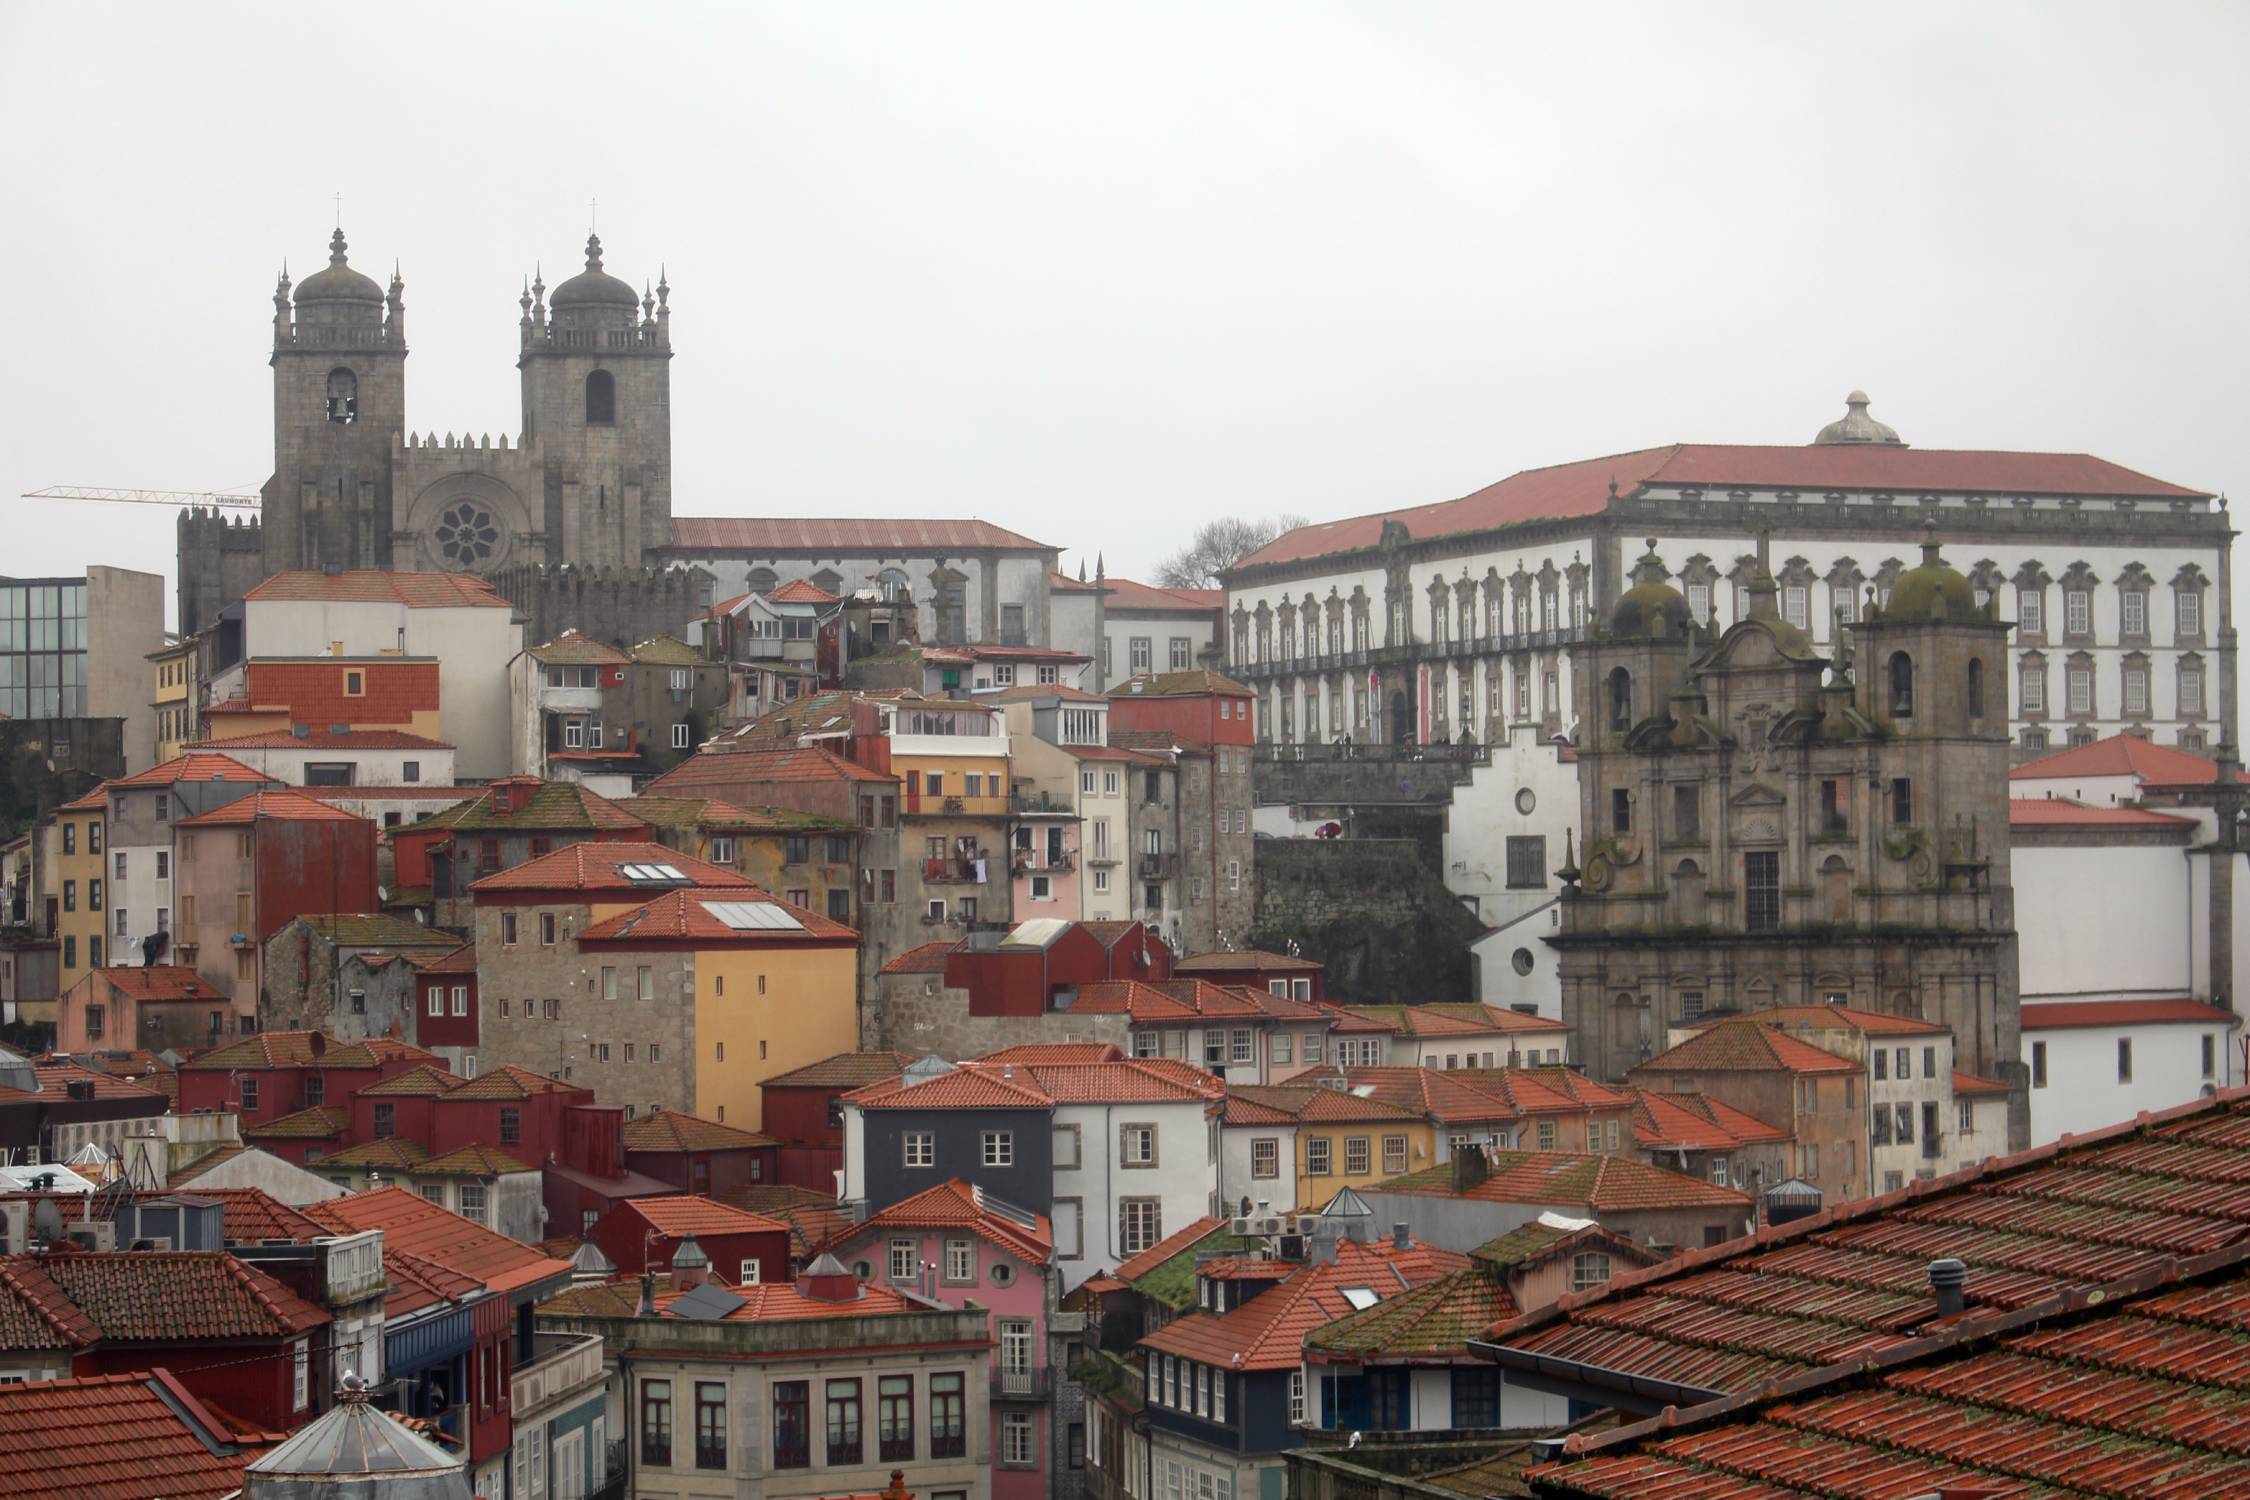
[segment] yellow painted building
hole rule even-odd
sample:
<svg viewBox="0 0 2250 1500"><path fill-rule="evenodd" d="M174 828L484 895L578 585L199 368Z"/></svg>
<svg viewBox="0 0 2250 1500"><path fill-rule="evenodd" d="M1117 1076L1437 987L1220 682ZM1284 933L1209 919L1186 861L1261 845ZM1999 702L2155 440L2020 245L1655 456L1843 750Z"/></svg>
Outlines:
<svg viewBox="0 0 2250 1500"><path fill-rule="evenodd" d="M645 795L617 801L620 808L651 823L660 842L720 867L732 869L785 900L851 926L855 922L860 836L857 825L842 819L782 807L745 807L718 799Z"/></svg>
<svg viewBox="0 0 2250 1500"><path fill-rule="evenodd" d="M753 1130L762 1125L762 1080L859 1047L857 988L858 935L853 929L751 887L677 890L642 906L593 909L594 923L577 939L586 952L627 961L635 954L665 952L684 960L692 995L690 1099L678 1105L696 1115Z"/></svg>
<svg viewBox="0 0 2250 1500"><path fill-rule="evenodd" d="M155 726L155 752L151 765L160 765L181 755L184 746L201 738L197 680L198 660L196 639L191 637L170 644L149 656L152 672L152 704Z"/></svg>
<svg viewBox="0 0 2250 1500"><path fill-rule="evenodd" d="M60 942L58 994L66 992L92 969L107 964L105 923L107 919L106 837L109 800L104 790L99 788L59 808L54 815L56 860L51 891L56 897L55 935Z"/></svg>
<svg viewBox="0 0 2250 1500"><path fill-rule="evenodd" d="M1251 1086L1231 1089L1225 1129L1249 1135L1253 1190L1262 1176L1260 1132L1271 1129L1275 1156L1294 1152L1295 1208L1317 1211L1346 1186L1358 1190L1436 1164L1436 1129L1427 1118L1403 1107L1331 1088Z"/></svg>

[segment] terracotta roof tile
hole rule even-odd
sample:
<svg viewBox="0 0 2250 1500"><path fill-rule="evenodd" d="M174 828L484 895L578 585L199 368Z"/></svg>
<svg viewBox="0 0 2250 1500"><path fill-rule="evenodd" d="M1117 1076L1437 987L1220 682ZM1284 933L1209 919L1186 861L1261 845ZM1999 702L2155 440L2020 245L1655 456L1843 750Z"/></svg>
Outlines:
<svg viewBox="0 0 2250 1500"><path fill-rule="evenodd" d="M333 1138L349 1128L350 1110L337 1106L315 1106L259 1123L243 1124L241 1131L244 1140L282 1139L320 1140Z"/></svg>
<svg viewBox="0 0 2250 1500"><path fill-rule="evenodd" d="M194 1058L180 1065L187 1070L235 1070L321 1066L332 1069L376 1069L389 1061L404 1060L436 1063L436 1054L392 1038L375 1038L346 1042L311 1031L265 1030Z"/></svg>
<svg viewBox="0 0 2250 1500"><path fill-rule="evenodd" d="M1115 1044L1103 1042L1052 1042L1048 1043L1020 1043L985 1054L973 1060L982 1064L1005 1064L1017 1067L1040 1064L1107 1062L1121 1059L1126 1055Z"/></svg>
<svg viewBox="0 0 2250 1500"><path fill-rule="evenodd" d="M294 728L192 742L187 748L224 753L261 750L319 749L353 751L452 750L453 744L412 733L389 729L349 729L339 732L326 725L299 725Z"/></svg>
<svg viewBox="0 0 2250 1500"><path fill-rule="evenodd" d="M1052 1228L1047 1217L1000 1203L977 1186L954 1178L894 1203L835 1241L843 1245L894 1229L958 1230L974 1234L1022 1261L1034 1265L1047 1265L1053 1254Z"/></svg>
<svg viewBox="0 0 2250 1500"><path fill-rule="evenodd" d="M2162 828L2191 832L2196 826L2194 820L2156 812L2136 806L2096 807L2060 798L2011 798L2009 802L2009 821L2012 828L2105 826Z"/></svg>
<svg viewBox="0 0 2250 1500"><path fill-rule="evenodd" d="M469 1143L443 1155L431 1157L414 1169L418 1174L455 1176L493 1176L532 1172L537 1169L515 1156L483 1143Z"/></svg>
<svg viewBox="0 0 2250 1500"><path fill-rule="evenodd" d="M837 1087L858 1088L896 1078L916 1058L914 1054L891 1051L844 1052L762 1080L761 1087Z"/></svg>
<svg viewBox="0 0 2250 1500"><path fill-rule="evenodd" d="M1633 496L1642 486L1711 488L1786 488L1819 493L1836 490L2181 498L2202 496L2086 455L1924 449L1867 445L1770 446L1675 444L1523 471L1459 499L1295 528L1242 561L1240 570L1372 548L1387 521L1399 521L1416 541L1526 522L1589 517L1605 511L1612 495Z"/></svg>
<svg viewBox="0 0 2250 1500"><path fill-rule="evenodd" d="M338 821L374 826L366 820L290 789L257 791L221 807L176 821L176 828L196 828L252 825L259 820Z"/></svg>
<svg viewBox="0 0 2250 1500"><path fill-rule="evenodd" d="M1402 1249L1387 1240L1372 1245L1348 1240L1337 1243L1335 1260L1308 1263L1289 1278L1226 1313L1191 1312L1142 1339L1141 1347L1218 1367L1254 1371L1292 1369L1303 1361L1306 1337L1355 1310L1344 1289L1363 1287L1383 1298L1399 1295L1440 1275L1467 1267L1467 1257L1416 1243Z"/></svg>
<svg viewBox="0 0 2250 1500"><path fill-rule="evenodd" d="M787 582L768 592L765 596L770 603L797 603L823 605L841 602L839 596L831 593L807 580L798 579Z"/></svg>
<svg viewBox="0 0 2250 1500"><path fill-rule="evenodd" d="M853 763L825 748L733 748L703 751L687 757L645 786L643 792L661 795L690 795L699 790L725 794L732 800L751 802L770 800L756 795L754 788L777 783L822 782L879 783L896 787L898 779Z"/></svg>
<svg viewBox="0 0 2250 1500"><path fill-rule="evenodd" d="M322 1158L319 1164L322 1168L350 1168L400 1172L416 1170L430 1159L429 1149L418 1141L406 1137L390 1136L359 1142Z"/></svg>
<svg viewBox="0 0 2250 1500"><path fill-rule="evenodd" d="M1053 548L982 520L842 518L824 517L673 517L671 551L686 553L744 550L766 555L876 553L884 556L913 555L929 552L954 553L976 549L1052 552Z"/></svg>
<svg viewBox="0 0 2250 1500"><path fill-rule="evenodd" d="M526 654L541 662L556 664L591 664L624 665L630 658L622 651L571 627L545 644L527 648Z"/></svg>
<svg viewBox="0 0 2250 1500"><path fill-rule="evenodd" d="M405 919L382 914L338 914L302 915L294 919L330 942L347 947L397 947L436 948L449 951L461 945L457 935Z"/></svg>
<svg viewBox="0 0 2250 1500"><path fill-rule="evenodd" d="M461 1274L472 1276L492 1291L510 1291L569 1274L568 1263L547 1258L533 1249L402 1189L390 1188L328 1200L308 1206L305 1212L338 1233L353 1233L366 1229L383 1229L386 1246L427 1257Z"/></svg>
<svg viewBox="0 0 2250 1500"><path fill-rule="evenodd" d="M1337 1007L1349 1015L1381 1022L1396 1035L1434 1037L1532 1033L1542 1033L1560 1037L1569 1030L1562 1021L1481 1004L1423 1004L1419 1005L1368 1005Z"/></svg>
<svg viewBox="0 0 2250 1500"><path fill-rule="evenodd" d="M1632 1069L1632 1073L1686 1071L1784 1071L1801 1074L1861 1073L1862 1065L1798 1039L1778 1027L1754 1019L1738 1018L1717 1023Z"/></svg>
<svg viewBox="0 0 2250 1500"><path fill-rule="evenodd" d="M626 1121L621 1130L624 1151L667 1153L720 1151L764 1147L778 1144L774 1138L665 1107L642 1117Z"/></svg>
<svg viewBox="0 0 2250 1500"><path fill-rule="evenodd" d="M842 923L781 900L747 882L740 888L668 891L645 904L586 927L577 937L581 945L613 943L626 947L657 941L777 946L854 944L859 934ZM754 919L731 910L738 907L765 908L769 914ZM759 921L794 924L789 926L755 925Z"/></svg>
<svg viewBox="0 0 2250 1500"><path fill-rule="evenodd" d="M260 1450L238 1446L217 1417L164 1370L9 1385L0 1389L0 1448L9 1458L0 1468L0 1496L47 1500L60 1495L80 1500L221 1500L242 1491L245 1466Z"/></svg>
<svg viewBox="0 0 2250 1500"><path fill-rule="evenodd" d="M755 891L757 887L745 876L654 843L604 842L578 843L475 880L470 889L476 893L558 891L618 893L640 891L653 898L665 887L632 877L622 867L629 865L669 866L695 886L706 890L724 888Z"/></svg>
<svg viewBox="0 0 2250 1500"><path fill-rule="evenodd" d="M838 1206L833 1195L806 1188L779 1184L756 1184L737 1187L715 1195L717 1201L770 1218L786 1225L790 1234L790 1255L801 1263L811 1260L820 1250L856 1227L856 1221Z"/></svg>
<svg viewBox="0 0 2250 1500"><path fill-rule="evenodd" d="M456 832L596 832L649 834L650 825L617 803L570 781L543 782L527 776L501 779L480 792L399 831L450 829ZM509 801L504 811L499 804L503 797Z"/></svg>
<svg viewBox="0 0 2250 1500"><path fill-rule="evenodd" d="M285 1338L330 1321L330 1315L273 1278L224 1251L59 1252L8 1258L11 1276L28 1294L42 1297L50 1308L65 1302L83 1316L104 1343L139 1343L242 1338Z"/></svg>
<svg viewBox="0 0 2250 1500"><path fill-rule="evenodd" d="M125 997L144 1002L227 999L226 993L202 978L194 969L176 965L106 967L98 971L106 982Z"/></svg>
<svg viewBox="0 0 2250 1500"><path fill-rule="evenodd" d="M1763 1121L1705 1093L1665 1091L1633 1087L1635 1144L1646 1151L1732 1151L1750 1143L1788 1142L1794 1138L1791 1131Z"/></svg>
<svg viewBox="0 0 2250 1500"><path fill-rule="evenodd" d="M1454 1165L1443 1164L1371 1186L1365 1192L1439 1197L1498 1203L1538 1204L1591 1210L1595 1214L1665 1208L1740 1208L1747 1214L1751 1200L1741 1192L1621 1156L1533 1151L1497 1151L1488 1153L1488 1176L1465 1191L1454 1186Z"/></svg>
<svg viewBox="0 0 2250 1500"><path fill-rule="evenodd" d="M834 1302L811 1296L795 1282L765 1282L726 1288L743 1303L727 1314L727 1321L756 1322L833 1318L853 1319L904 1315L924 1311L924 1304L876 1283L858 1283L850 1300ZM576 1288L538 1306L540 1317L625 1318L635 1316L641 1288L636 1280ZM674 1289L670 1275L658 1275L655 1301L659 1316L670 1316L669 1308L683 1293Z"/></svg>
<svg viewBox="0 0 2250 1500"><path fill-rule="evenodd" d="M745 807L719 798L642 796L620 799L615 806L659 828L685 830L751 832L844 832L857 826L846 820L792 809L767 806Z"/></svg>
<svg viewBox="0 0 2250 1500"><path fill-rule="evenodd" d="M274 785L274 779L225 754L201 752L181 755L136 775L107 783L106 789L172 786L180 782L236 781Z"/></svg>
<svg viewBox="0 0 2250 1500"><path fill-rule="evenodd" d="M1791 1030L1852 1030L1871 1036L1930 1036L1950 1034L1946 1026L1919 1018L1834 1004L1776 1005L1743 1013L1738 1017L1724 1018L1756 1021ZM1700 1025L1718 1024L1715 1019Z"/></svg>
<svg viewBox="0 0 2250 1500"><path fill-rule="evenodd" d="M363 570L348 570L333 575L319 571L289 571L271 575L244 594L245 602L294 601L371 602L397 604L409 608L477 607L511 608L508 600L487 580L468 574Z"/></svg>
<svg viewBox="0 0 2250 1500"><path fill-rule="evenodd" d="M1305 1350L1344 1353L1364 1361L1470 1357L1469 1340L1480 1339L1493 1324L1514 1318L1521 1310L1501 1280L1483 1269L1460 1270L1389 1297L1364 1310L1351 1312L1306 1334Z"/></svg>
<svg viewBox="0 0 2250 1500"><path fill-rule="evenodd" d="M1122 1261L1113 1273L1118 1280L1129 1284L1154 1271L1173 1258L1197 1246L1204 1240L1227 1231L1228 1220L1217 1217L1204 1217L1194 1221L1148 1248Z"/></svg>
<svg viewBox="0 0 2250 1500"><path fill-rule="evenodd" d="M1269 1110L1300 1123L1341 1123L1371 1121L1409 1121L1421 1118L1415 1110L1390 1100L1325 1087L1235 1086L1228 1094L1230 1107L1238 1102L1254 1109ZM1242 1123L1251 1118L1245 1113Z"/></svg>
<svg viewBox="0 0 2250 1500"><path fill-rule="evenodd" d="M1215 694L1225 696L1254 696L1252 689L1218 672L1203 668L1138 674L1108 691L1112 699L1127 697L1192 696Z"/></svg>
<svg viewBox="0 0 2250 1500"><path fill-rule="evenodd" d="M438 955L415 955L411 960L415 968L426 973L476 974L477 970L476 946L473 941L460 944Z"/></svg>
<svg viewBox="0 0 2250 1500"><path fill-rule="evenodd" d="M2154 787L2212 785L2217 781L2217 763L2206 757L2131 735L2114 735L2083 745L2069 747L2011 768L2010 779L2027 781L2087 777L2131 776Z"/></svg>
<svg viewBox="0 0 2250 1500"><path fill-rule="evenodd" d="M1113 577L1105 579L1107 609L1161 613L1208 612L1220 608L1224 601L1224 590L1172 589L1147 585L1129 579Z"/></svg>
<svg viewBox="0 0 2250 1500"><path fill-rule="evenodd" d="M2194 1024L2235 1027L2241 1020L2233 1011L2187 998L2167 999L2155 998L2023 1003L2020 1008L2020 1029L2027 1031L2161 1024Z"/></svg>
<svg viewBox="0 0 2250 1500"><path fill-rule="evenodd" d="M911 1084L901 1080L874 1085L847 1096L863 1108L1050 1108L1059 1103L1208 1103L1224 1098L1225 1087L1214 1075L1175 1059L1120 1058L1111 1060L1027 1064L973 1062Z"/></svg>
<svg viewBox="0 0 2250 1500"><path fill-rule="evenodd" d="M687 1235L729 1235L766 1232L786 1233L787 1226L767 1215L724 1204L704 1195L680 1195L628 1199L615 1210L645 1221L656 1233L675 1238Z"/></svg>
<svg viewBox="0 0 2250 1500"><path fill-rule="evenodd" d="M513 1064L505 1064L480 1072L476 1078L462 1083L448 1091L446 1097L450 1100L513 1100L554 1093L584 1093L591 1092L576 1084L555 1080Z"/></svg>
<svg viewBox="0 0 2250 1500"><path fill-rule="evenodd" d="M938 940L921 944L907 950L883 965L879 972L884 975L899 974L943 974L946 958L959 944L953 940Z"/></svg>

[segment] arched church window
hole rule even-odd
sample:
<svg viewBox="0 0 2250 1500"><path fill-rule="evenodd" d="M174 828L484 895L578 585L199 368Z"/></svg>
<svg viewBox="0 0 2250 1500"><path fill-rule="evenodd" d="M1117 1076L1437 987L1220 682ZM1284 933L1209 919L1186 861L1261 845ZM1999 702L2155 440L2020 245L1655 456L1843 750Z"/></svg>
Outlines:
<svg viewBox="0 0 2250 1500"><path fill-rule="evenodd" d="M1902 651L1893 653L1889 661L1890 712L1895 717L1911 717L1913 713L1914 683L1914 669L1912 659L1908 653Z"/></svg>
<svg viewBox="0 0 2250 1500"><path fill-rule="evenodd" d="M605 370L595 370L588 375L585 387L585 420L588 425L614 425L616 413L616 395L613 375Z"/></svg>
<svg viewBox="0 0 2250 1500"><path fill-rule="evenodd" d="M762 566L751 570L746 574L745 585L746 591L762 594L768 593L776 587L778 582L778 575L772 568Z"/></svg>
<svg viewBox="0 0 2250 1500"><path fill-rule="evenodd" d="M1610 709L1610 726L1613 731L1622 731L1630 727L1631 717L1631 683L1628 671L1623 666L1613 669L1608 678L1608 686Z"/></svg>
<svg viewBox="0 0 2250 1500"><path fill-rule="evenodd" d="M1982 660L1972 658L1967 665L1967 709L1971 719L1983 717L1985 712L1984 701L1984 676Z"/></svg>
<svg viewBox="0 0 2250 1500"><path fill-rule="evenodd" d="M356 420L356 375L349 368L338 368L330 372L326 386L326 417L330 423L349 424Z"/></svg>

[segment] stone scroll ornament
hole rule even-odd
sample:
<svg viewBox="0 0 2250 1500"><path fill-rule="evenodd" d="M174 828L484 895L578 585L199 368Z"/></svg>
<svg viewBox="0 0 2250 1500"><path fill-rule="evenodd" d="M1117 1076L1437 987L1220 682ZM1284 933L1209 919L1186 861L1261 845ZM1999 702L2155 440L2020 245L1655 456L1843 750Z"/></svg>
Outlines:
<svg viewBox="0 0 2250 1500"><path fill-rule="evenodd" d="M1910 877L1919 885L1926 887L1933 882L1936 872L1936 857L1927 831L1916 828L1886 830L1882 837L1883 852L1889 859L1906 863Z"/></svg>
<svg viewBox="0 0 2250 1500"><path fill-rule="evenodd" d="M1636 841L1606 839L1590 842L1580 883L1587 893L1597 894L1607 890L1614 882L1617 870L1638 865L1642 857L1642 851Z"/></svg>

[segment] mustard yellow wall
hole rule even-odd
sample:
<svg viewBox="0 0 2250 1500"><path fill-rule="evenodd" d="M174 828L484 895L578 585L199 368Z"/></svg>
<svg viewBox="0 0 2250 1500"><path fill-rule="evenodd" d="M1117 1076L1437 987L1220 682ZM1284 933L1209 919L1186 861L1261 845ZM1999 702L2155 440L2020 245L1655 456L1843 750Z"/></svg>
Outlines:
<svg viewBox="0 0 2250 1500"><path fill-rule="evenodd" d="M829 916L828 893L839 888L857 904L854 862L830 863L826 858L826 840L831 832L846 837L848 847L856 842L856 835L844 829L828 831L807 831L808 861L787 863L786 834L761 832L730 834L719 830L715 836L734 838L734 857L730 867L773 895L782 896L791 889L807 892L809 910ZM691 834L694 855L709 862L713 831L698 829Z"/></svg>
<svg viewBox="0 0 2250 1500"><path fill-rule="evenodd" d="M1384 1136L1404 1135L1407 1139L1406 1173L1421 1170L1435 1164L1435 1129L1425 1120L1398 1122L1304 1125L1298 1127L1297 1159L1298 1207L1316 1211L1345 1186L1360 1191L1398 1175L1399 1171L1385 1171L1383 1159ZM1369 1143L1369 1171L1362 1173L1347 1173L1346 1138L1365 1136ZM1330 1172L1315 1176L1306 1169L1311 1154L1309 1142L1325 1139L1329 1142Z"/></svg>
<svg viewBox="0 0 2250 1500"><path fill-rule="evenodd" d="M762 1126L761 1080L858 1047L857 952L852 946L811 949L732 945L698 949L695 955L695 1038L694 1113L729 1124L753 1130Z"/></svg>
<svg viewBox="0 0 2250 1500"><path fill-rule="evenodd" d="M66 990L92 968L90 938L103 938L103 963L112 961L107 949L109 911L106 838L97 852L88 850L96 829L106 834L106 815L99 812L58 813L58 822L70 825L75 853L58 855L53 890L57 903L56 936L64 940L63 953L75 958L75 963L65 963L60 972L58 994ZM92 909L90 881L101 880L104 898L100 912ZM62 897L65 882L75 882L75 910L64 909Z"/></svg>
<svg viewBox="0 0 2250 1500"><path fill-rule="evenodd" d="M1010 773L1010 762L1006 756L894 755L890 771L900 778L902 798L908 771L922 773L921 781L926 786L928 773L934 772L942 776L940 798L963 798L963 813L998 815L1008 812L1007 780ZM1001 777L999 794L986 793L972 800L963 796L964 776L971 773L984 775L988 789L994 776ZM932 811L925 791L922 809Z"/></svg>

